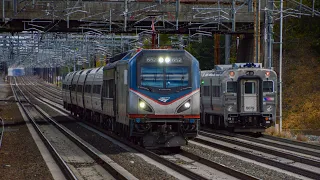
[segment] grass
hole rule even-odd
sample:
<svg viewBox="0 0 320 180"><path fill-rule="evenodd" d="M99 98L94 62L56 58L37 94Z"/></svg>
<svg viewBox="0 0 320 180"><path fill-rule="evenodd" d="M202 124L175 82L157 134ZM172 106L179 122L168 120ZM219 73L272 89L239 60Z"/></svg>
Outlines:
<svg viewBox="0 0 320 180"><path fill-rule="evenodd" d="M289 131L285 131L279 132L275 127L271 127L267 129L266 128L265 134L267 134L273 136L284 138L288 139L295 140L303 142L308 142L309 140L306 136L300 133L295 134Z"/></svg>

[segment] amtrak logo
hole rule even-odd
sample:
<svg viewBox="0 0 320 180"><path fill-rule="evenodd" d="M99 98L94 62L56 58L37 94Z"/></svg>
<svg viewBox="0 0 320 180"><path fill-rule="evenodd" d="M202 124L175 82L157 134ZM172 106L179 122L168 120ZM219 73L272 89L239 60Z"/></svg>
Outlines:
<svg viewBox="0 0 320 180"><path fill-rule="evenodd" d="M164 102L166 102L171 98L169 97L161 97L157 100Z"/></svg>

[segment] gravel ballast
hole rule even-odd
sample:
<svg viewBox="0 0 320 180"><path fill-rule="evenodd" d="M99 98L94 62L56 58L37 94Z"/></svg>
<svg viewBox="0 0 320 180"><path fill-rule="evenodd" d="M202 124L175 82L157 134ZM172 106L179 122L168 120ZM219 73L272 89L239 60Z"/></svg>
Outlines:
<svg viewBox="0 0 320 180"><path fill-rule="evenodd" d="M188 152L192 153L201 157L226 166L253 176L258 178L265 179L290 179L292 180L299 179L286 174L269 169L266 168L253 163L247 162L243 160L238 159L229 155L218 152L189 142L189 145L181 148Z"/></svg>
<svg viewBox="0 0 320 180"><path fill-rule="evenodd" d="M41 154L30 133L21 115L16 103L0 102L0 116L4 119L5 123L5 130L3 138L2 146L0 150L0 179L13 180L31 179L34 180L49 180L53 179L51 174L46 164L43 159ZM4 83L1 78L0 83L2 85L0 94L2 99L13 95L9 84Z"/></svg>
<svg viewBox="0 0 320 180"><path fill-rule="evenodd" d="M151 164L148 163L140 157L136 156L135 153L129 152L114 144L108 140L93 132L85 128L66 117L62 115L46 105L37 101L36 99L30 98L31 101L36 104L40 107L48 114L54 119L59 122L67 128L85 141L89 143L128 171L132 174L139 179L143 179L147 180L152 179L177 179L164 171ZM25 92L27 96L29 94Z"/></svg>

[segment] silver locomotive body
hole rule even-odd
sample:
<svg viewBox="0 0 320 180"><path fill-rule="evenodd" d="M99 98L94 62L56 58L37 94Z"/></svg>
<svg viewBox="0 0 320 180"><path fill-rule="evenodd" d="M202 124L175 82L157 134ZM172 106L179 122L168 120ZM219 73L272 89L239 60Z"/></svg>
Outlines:
<svg viewBox="0 0 320 180"><path fill-rule="evenodd" d="M104 67L99 69L84 70L68 74L64 84L72 84L76 84L76 87L70 89L70 94L66 88L63 96L77 97L76 101L64 102L67 108L77 115L94 122L117 133L141 143L146 147L174 147L186 145L188 139L197 136L198 124L200 117L200 81L199 64L197 60L186 51L176 50L143 50L139 52L132 51ZM72 75L74 80L68 82Z"/></svg>
<svg viewBox="0 0 320 180"><path fill-rule="evenodd" d="M259 63L238 63L231 65L217 65L215 70L203 71L201 73L202 82L201 87L201 124L208 126L212 126L215 128L219 128L223 127L232 129L236 132L262 132L274 122L276 118L277 86L277 76L275 72L269 69L263 69Z"/></svg>

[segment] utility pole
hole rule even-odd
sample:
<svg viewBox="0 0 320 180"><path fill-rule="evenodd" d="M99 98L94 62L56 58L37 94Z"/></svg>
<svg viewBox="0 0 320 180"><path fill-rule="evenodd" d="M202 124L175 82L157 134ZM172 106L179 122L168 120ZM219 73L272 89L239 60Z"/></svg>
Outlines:
<svg viewBox="0 0 320 180"><path fill-rule="evenodd" d="M2 14L3 22L5 22L5 0L2 0Z"/></svg>
<svg viewBox="0 0 320 180"><path fill-rule="evenodd" d="M254 62L259 63L260 63L260 0L254 0L254 39L255 37L254 46Z"/></svg>
<svg viewBox="0 0 320 180"><path fill-rule="evenodd" d="M124 27L124 31L127 31L127 22L128 8L128 0L125 0L124 4L125 2L125 13L124 11L125 14L124 15L125 19L124 22L125 20L124 24L125 22Z"/></svg>
<svg viewBox="0 0 320 180"><path fill-rule="evenodd" d="M179 28L179 18L180 4L180 0L176 0L176 30L180 29Z"/></svg>
<svg viewBox="0 0 320 180"><path fill-rule="evenodd" d="M279 128L281 133L282 131L282 49L283 41L282 37L283 29L283 0L280 0L280 44L279 61L279 81L280 89L279 96L280 105L279 103L280 117L280 126Z"/></svg>

